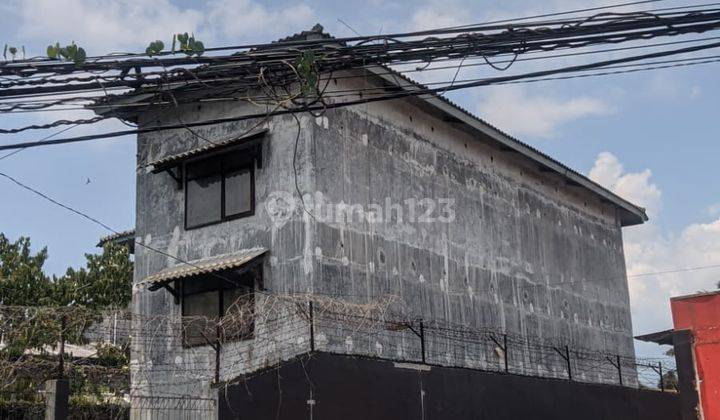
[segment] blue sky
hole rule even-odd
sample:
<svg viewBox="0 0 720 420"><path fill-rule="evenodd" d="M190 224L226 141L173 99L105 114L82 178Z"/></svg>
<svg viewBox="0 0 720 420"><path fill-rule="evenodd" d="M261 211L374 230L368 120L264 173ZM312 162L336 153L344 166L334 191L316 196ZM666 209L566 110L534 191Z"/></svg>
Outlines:
<svg viewBox="0 0 720 420"><path fill-rule="evenodd" d="M628 270L632 274L720 263L720 189L718 159L720 155L717 64L614 76L475 89L451 93L452 98L473 112L648 209L653 220L645 226L625 229ZM310 27L318 21L337 37L353 34L339 19L363 34L454 25L602 5L608 2L575 0L490 2L484 1L377 1L258 2L250 0L184 1L31 0L11 1L0 4L0 35L2 42L25 46L29 55L41 53L49 42L75 40L92 54L140 50L153 39L169 41L173 32L193 32L208 45L240 44L272 40ZM135 145L132 137L27 150L0 161L0 170L121 230L134 226ZM51 255L46 268L53 273L62 273L68 265L82 264L84 252L94 252L97 239L108 232L0 178L0 230L9 236L30 235L36 248L47 245ZM674 275L630 278L635 331L639 333L671 327L667 297L712 288L720 278L720 270L702 270ZM61 118L76 118L80 115L62 112L3 117L2 127ZM35 140L54 131L3 135L1 142ZM96 128L84 127L68 131L68 136L123 127L115 121ZM452 77L453 70L411 75L425 81ZM478 69L462 71L460 79L494 73ZM670 7L688 2L662 1L644 7ZM536 64L518 62L512 71L532 70ZM558 66L582 60L556 60ZM639 352L655 352L652 347L640 346Z"/></svg>

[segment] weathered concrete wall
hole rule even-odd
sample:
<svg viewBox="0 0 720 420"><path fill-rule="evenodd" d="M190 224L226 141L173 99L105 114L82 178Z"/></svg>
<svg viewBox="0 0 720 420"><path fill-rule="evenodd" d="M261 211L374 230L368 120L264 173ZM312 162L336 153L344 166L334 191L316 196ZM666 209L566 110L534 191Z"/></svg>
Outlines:
<svg viewBox="0 0 720 420"><path fill-rule="evenodd" d="M475 327L500 329L621 355L633 355L628 297L620 225L613 207L528 164L521 156L497 150L407 102L395 101L329 111L319 119L301 115L299 129L293 116L275 117L263 123L271 130L263 147L263 168L256 170L256 213L252 216L189 231L183 228L184 194L168 174L150 174L145 163L204 144L202 140L186 129L141 135L138 140L137 241L187 262L259 246L271 249L264 271L265 285L270 293L307 292L341 297L358 302L389 294L400 297L395 305L413 316ZM148 395L191 395L213 398L209 385L214 373L214 352L208 347L183 350L178 333L169 326L160 333L173 339L151 342L136 339L132 356L143 372L132 378L138 392ZM307 351L307 329L273 331L256 326L263 339L238 343L223 350L221 378L226 380L241 372L262 367ZM320 350L339 349L359 353L399 357L418 354L418 340L401 332L384 343L319 326L317 343ZM446 224L400 220L373 221L367 210L374 204L403 206L407 199L454 199L455 220ZM259 112L255 106L232 104L186 108L142 117L141 123L173 123ZM493 355L469 358L470 348L453 348L449 342L434 339L427 350L430 363L482 367ZM169 293L134 289L133 312L181 316ZM136 249L135 281L181 262L139 245ZM363 216L340 222L317 217L312 201L319 197L330 203L359 204ZM218 140L244 131L255 121L192 129L206 139ZM298 206L283 218L272 212L278 202L297 196L292 156L296 155L297 186L307 197L308 212ZM294 343L281 348L264 345L273 333L284 343ZM190 380L175 379L181 368L194 372ZM535 374L554 376L538 362ZM342 81L332 89L351 89L350 83ZM177 366L176 370L152 367Z"/></svg>
<svg viewBox="0 0 720 420"><path fill-rule="evenodd" d="M629 302L620 226L613 207L525 163L519 155L495 149L406 102L394 101L329 111L314 124L313 146L315 186L327 202L358 204L364 209L390 202L402 206L409 200L450 198L455 202L455 221L447 223L425 223L394 219L372 222L369 214L346 223L319 220L316 226L316 272L313 287L318 293L345 294L358 298L388 294L400 296L405 309L417 317L480 328L491 328L615 354L633 356ZM457 365L458 356L482 365L484 357L466 357L471 349L453 349L451 343L433 339L427 351L431 362ZM399 358L419 344L415 338L398 343L377 343L356 338L351 340L359 353L375 354L378 344ZM347 339L337 336L337 341L328 343L328 349L347 349ZM342 90L368 86L343 80L335 88ZM540 366L535 374L549 374Z"/></svg>
<svg viewBox="0 0 720 420"><path fill-rule="evenodd" d="M167 173L151 174L145 164L163 157L204 145L204 141L189 130L167 131L138 136L137 201L135 283L163 269L192 261L255 247L264 247L272 251L263 269L265 288L274 292L289 293L306 291L311 273L305 260L312 236L309 224L299 217L282 224L274 223L267 213L265 200L276 191L294 192L295 187L291 164L297 134L301 143L311 134L307 118L302 119L299 129L294 117L288 116L270 120L260 125L271 129L263 145L263 167L255 170L256 196L256 213L251 216L193 230L184 230L184 193ZM210 346L183 348L181 327L171 320L153 321L141 326L144 319L136 321L136 329L142 329L144 337L134 337L131 357L134 365L132 381L135 395L175 398L181 397L216 398L216 392L210 388L215 375L215 352ZM221 380L231 379L244 371L271 365L308 349L307 332L302 333L296 328L294 332L303 336L306 340L288 340L289 331L268 328L262 319L255 324L256 340L249 340L226 346L221 355ZM190 108L144 116L140 124L190 122L202 118L224 117L259 111L256 107L232 105ZM148 317L160 315L181 319L181 308L167 291L150 292L146 288L136 286L133 291L132 312ZM245 132L258 121L192 129L200 136L212 142ZM301 148L297 164L300 184L306 190L309 154ZM141 407L133 411L133 418L163 418L162 410ZM276 346L267 345L275 335L282 341ZM197 411L197 417L207 417L207 411ZM262 307L263 295L257 297L257 306Z"/></svg>

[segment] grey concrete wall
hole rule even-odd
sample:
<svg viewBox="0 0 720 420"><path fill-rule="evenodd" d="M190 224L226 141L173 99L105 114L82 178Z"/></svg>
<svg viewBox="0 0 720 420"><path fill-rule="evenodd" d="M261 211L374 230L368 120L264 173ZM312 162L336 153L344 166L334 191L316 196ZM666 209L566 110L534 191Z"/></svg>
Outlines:
<svg viewBox="0 0 720 420"><path fill-rule="evenodd" d="M298 128L293 116L271 119L259 126L271 129L263 147L263 167L255 171L256 195L256 213L251 216L193 230L184 230L184 193L167 173L151 174L146 163L206 144L203 140L188 130L165 131L138 136L137 201L135 283L165 268L184 264L165 253L187 262L256 247L264 247L272 251L264 267L264 285L269 290L282 293L305 292L310 283L311 269L305 258L311 248L311 226L299 216L281 224L273 223L266 210L266 201L276 191L294 192L295 187L291 164ZM181 327L173 318L180 320L181 308L165 290L153 292L136 285L133 290L132 312L141 315L135 323L133 343L132 352L132 377L133 393L140 396L167 397L166 404L171 404L174 398L180 398L178 404L187 404L187 398L216 398L217 392L210 387L215 375L215 351L208 346L183 349ZM266 318L255 320L256 340L247 340L227 346L221 354L221 380L230 379L245 371L275 364L280 360L308 350L307 332L300 334L296 327L294 332L305 337L305 341L287 339L290 332L277 329L271 318L277 315L275 311ZM256 107L234 105L196 108L195 107L143 116L141 125L156 123L176 124L179 120L186 123L200 119L260 112ZM212 141L218 141L244 132L257 122L222 125L193 129L199 136ZM306 190L309 153L302 149L305 140L311 133L306 116L300 123L300 152L298 162L299 184ZM160 418L174 411L142 406L132 410L133 419ZM184 405L176 411L193 418L193 411L185 410ZM207 411L199 410L194 416L200 418L207 417ZM263 295L257 297L258 307L263 305ZM281 341L275 346L270 343L275 336Z"/></svg>
<svg viewBox="0 0 720 420"><path fill-rule="evenodd" d="M330 111L313 126L314 174L316 188L327 202L357 204L366 210L389 201L401 205L408 199L454 199L456 218L452 223L428 223L392 220L378 223L358 217L348 223L318 221L316 225L316 274L313 287L317 293L348 294L353 299L390 294L399 296L404 311L416 317L478 328L489 328L589 349L630 356L634 355L628 292L620 226L613 207L531 166L517 154L496 150L405 101L393 101ZM374 354L382 347L390 357L403 358L409 352L417 353L418 340L411 335L395 343L335 335L325 348L329 350L346 350L348 340L361 353ZM497 358L494 354L477 355L469 348L457 348L448 340L432 339L427 350L429 362L452 365L465 363L481 367ZM561 376L538 359L536 370L525 373L546 376ZM341 81L336 88L341 90L368 85ZM588 373L588 380L615 381ZM538 356L525 353L527 359Z"/></svg>
<svg viewBox="0 0 720 420"><path fill-rule="evenodd" d="M256 171L256 215L189 231L183 228L183 193L168 174L151 174L143 164L203 144L203 140L184 129L141 135L138 140L137 208L137 242L190 261L260 246L271 249L264 271L266 288L272 293L306 292L337 296L360 303L387 294L398 296L394 308L416 317L536 336L576 346L626 355L633 355L628 294L620 226L613 207L549 174L540 172L518 155L497 150L403 100L328 111L323 117L300 116L300 132L293 116L274 117L263 124L271 130L263 147L263 168ZM132 380L141 395L192 395L213 399L210 383L214 374L214 352L209 348L182 349L179 333L171 323L157 328L164 341L135 340L132 359L139 367ZM399 220L373 222L365 210L362 215L344 223L313 216L312 199L320 197L330 203L356 204L365 209L390 202L402 205L407 199L454 199L455 221L448 223L427 223ZM307 329L263 329L262 320L257 325L259 338L223 349L221 378L228 379L241 372L257 369L308 350ZM394 357L418 355L418 341L402 332L382 342L351 332L318 327L318 348ZM206 105L142 116L141 124L185 122L259 112L254 106L234 104ZM135 314L180 316L180 308L166 291L151 292L135 286L132 306ZM468 356L473 349L453 347L449 342L434 339L428 350L431 363L483 367L494 355ZM135 262L135 281L180 262L138 245ZM286 197L297 197L292 162L297 137L297 185L308 200L308 212L297 206L284 218L271 217L274 204ZM218 140L244 131L251 123L241 122L194 129L204 138ZM534 373L553 377L540 360ZM347 89L353 85L341 81L332 89ZM267 345L275 335L283 345Z"/></svg>

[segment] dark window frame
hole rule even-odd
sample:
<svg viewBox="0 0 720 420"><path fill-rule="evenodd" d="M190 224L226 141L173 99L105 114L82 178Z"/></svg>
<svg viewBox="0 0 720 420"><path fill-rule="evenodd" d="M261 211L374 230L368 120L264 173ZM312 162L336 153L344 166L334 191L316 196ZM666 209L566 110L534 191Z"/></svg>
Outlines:
<svg viewBox="0 0 720 420"><path fill-rule="evenodd" d="M235 285L228 287L223 284L218 287L211 287L206 290L201 290L187 293L182 283L180 285L179 302L181 306L181 314L184 318L186 314L185 297L206 293L218 293L218 320L226 315L224 306L224 291L244 288L248 290L253 308L256 303L256 292L263 289L263 271L262 264L259 265L238 276L231 271L219 274L208 274L204 276L213 276L218 275L224 278L230 278ZM204 337L188 337L186 334L186 321L183 319L183 326L182 339L183 347L188 348L212 345L215 344L207 341ZM255 338L255 320L253 319L247 331L241 332L234 335L223 335L223 340L242 341L251 340ZM243 276L249 276L252 280L252 284L247 283L243 284ZM214 331L214 339L217 340L218 331ZM188 281L203 281L200 279L189 279ZM237 276L237 280L232 280L233 276Z"/></svg>
<svg viewBox="0 0 720 420"><path fill-rule="evenodd" d="M256 199L255 176L255 166L256 156L251 156L247 162L230 168L226 168L225 159L236 151L231 150L195 158L183 162L182 166L184 197L184 226L185 230L191 230L221 223L228 221L251 216L255 214ZM221 199L220 206L220 219L195 225L188 225L188 181L217 174L219 174L221 183L220 188ZM226 203L226 178L227 174L236 172L247 169L250 173L250 210L243 212L230 215L226 215L225 207ZM217 160L219 171L200 177L188 177L188 166L198 163L205 160Z"/></svg>

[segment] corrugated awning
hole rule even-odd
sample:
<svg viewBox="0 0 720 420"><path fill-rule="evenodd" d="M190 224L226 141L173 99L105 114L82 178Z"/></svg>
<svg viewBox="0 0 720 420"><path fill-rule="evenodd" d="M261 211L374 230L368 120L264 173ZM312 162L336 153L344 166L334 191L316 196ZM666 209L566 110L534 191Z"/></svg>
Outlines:
<svg viewBox="0 0 720 420"><path fill-rule="evenodd" d="M228 254L221 255L200 260L190 261L161 271L147 277L138 283L139 286L147 286L151 290L156 290L173 281L226 270L239 268L250 265L254 265L268 250L264 248L259 247Z"/></svg>
<svg viewBox="0 0 720 420"><path fill-rule="evenodd" d="M131 254L134 254L135 236L135 229L120 232L110 235L102 237L96 247L103 247L107 243L113 242L128 247Z"/></svg>
<svg viewBox="0 0 720 420"><path fill-rule="evenodd" d="M159 173L168 170L177 166L183 162L200 156L213 154L219 152L223 152L229 149L238 149L247 148L258 145L263 136L268 132L268 128L264 128L251 131L243 135L217 141L210 144L206 143L202 146L188 151L168 156L150 163L153 167L152 173Z"/></svg>

